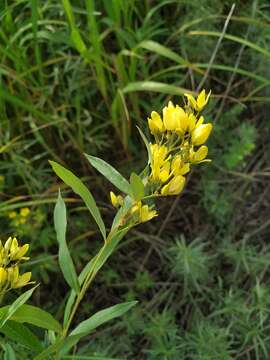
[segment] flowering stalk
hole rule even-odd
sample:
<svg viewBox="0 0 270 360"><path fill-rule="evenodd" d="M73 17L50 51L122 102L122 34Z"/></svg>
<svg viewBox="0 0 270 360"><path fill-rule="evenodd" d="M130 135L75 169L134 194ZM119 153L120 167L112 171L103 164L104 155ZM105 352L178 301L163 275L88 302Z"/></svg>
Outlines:
<svg viewBox="0 0 270 360"><path fill-rule="evenodd" d="M121 235L116 243L125 235L128 230L137 225L150 220L157 216L157 212L154 207L153 199L160 196L177 195L182 192L185 185L185 176L190 170L192 165L208 161L207 157L208 149L204 144L212 131L212 124L204 124L204 119L200 113L208 101L210 93L206 96L204 89L195 100L192 95L186 94L187 102L183 108L170 102L163 110L162 118L157 112L153 111L148 121L149 128L156 142L148 144L149 156L149 165L143 172L141 176L131 173L130 184L117 172L102 160L87 155L89 161L116 186L126 192L126 196L118 195L111 191L110 198L112 205L118 210L109 233L104 239L103 247L96 256L92 265L81 286L63 331L63 338L67 335L70 326L80 303L101 266L99 262L107 253L112 254L108 251L119 232Z"/></svg>

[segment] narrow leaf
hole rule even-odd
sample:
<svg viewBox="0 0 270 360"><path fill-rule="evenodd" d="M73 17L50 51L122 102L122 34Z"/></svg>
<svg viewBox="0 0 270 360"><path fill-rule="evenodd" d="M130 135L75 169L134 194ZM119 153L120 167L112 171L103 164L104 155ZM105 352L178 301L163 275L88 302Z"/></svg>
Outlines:
<svg viewBox="0 0 270 360"><path fill-rule="evenodd" d="M72 331L70 335L75 335L82 334L82 336L84 336L88 334L99 326L113 319L122 315L126 312L131 308L137 304L137 301L130 301L132 302L127 302L115 305L100 311L96 313L88 319L84 321L83 321Z"/></svg>
<svg viewBox="0 0 270 360"><path fill-rule="evenodd" d="M144 185L141 179L137 174L133 173L131 173L130 179L130 183L131 185L133 198L137 201L139 201L143 198L145 193L144 189Z"/></svg>
<svg viewBox="0 0 270 360"><path fill-rule="evenodd" d="M0 328L4 325L23 304L29 299L34 291L37 287L39 285L37 285L31 289L28 290L21 295L14 301L12 305L9 306L2 316L0 322Z"/></svg>
<svg viewBox="0 0 270 360"><path fill-rule="evenodd" d="M12 347L9 343L5 343L7 344L2 344L2 345L4 352L4 360L16 360L16 357L15 352Z"/></svg>
<svg viewBox="0 0 270 360"><path fill-rule="evenodd" d="M170 59L171 60L175 61L176 63L183 64L187 64L187 61L179 55L170 49L156 42L150 40L146 40L146 41L141 42L138 46L146 49L156 53L157 54Z"/></svg>
<svg viewBox="0 0 270 360"><path fill-rule="evenodd" d="M10 319L21 323L28 323L39 327L57 332L61 332L62 328L59 322L49 313L37 307L31 305L25 304L24 304L16 311Z"/></svg>
<svg viewBox="0 0 270 360"><path fill-rule="evenodd" d="M41 344L39 340L34 333L31 332L25 325L12 321L8 320L5 324L0 330L0 333L2 333L9 338L20 344L25 346L30 349L36 351L34 352L39 352L43 350L42 344Z"/></svg>
<svg viewBox="0 0 270 360"><path fill-rule="evenodd" d="M149 142L141 129L137 126L137 128L147 149L148 157L148 164L151 164L152 160L152 155L150 147Z"/></svg>
<svg viewBox="0 0 270 360"><path fill-rule="evenodd" d="M57 175L69 186L73 189L73 191L81 197L92 215L98 226L104 239L106 238L106 233L105 226L100 214L99 210L93 197L91 193L88 189L77 176L73 174L73 173L54 161L50 161L51 166Z"/></svg>
<svg viewBox="0 0 270 360"><path fill-rule="evenodd" d="M94 167L104 176L114 185L120 190L126 194L130 194L131 190L130 185L126 179L114 168L103 160L99 158L85 154L86 157L93 167Z"/></svg>
<svg viewBox="0 0 270 360"><path fill-rule="evenodd" d="M66 281L73 290L78 293L80 289L76 272L66 241L66 229L67 225L66 212L66 208L65 203L62 198L60 190L59 188L59 193L54 212L54 223L58 241L59 245L59 262L61 270Z"/></svg>

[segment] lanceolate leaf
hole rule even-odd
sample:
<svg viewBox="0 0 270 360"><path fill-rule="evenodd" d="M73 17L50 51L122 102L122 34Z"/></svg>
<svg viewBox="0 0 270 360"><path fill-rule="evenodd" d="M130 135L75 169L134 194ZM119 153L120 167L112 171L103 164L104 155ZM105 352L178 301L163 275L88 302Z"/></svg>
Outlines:
<svg viewBox="0 0 270 360"><path fill-rule="evenodd" d="M22 323L27 323L43 328L57 332L61 332L62 328L59 322L49 313L37 307L31 305L25 304L24 304L16 311L10 319L11 320Z"/></svg>
<svg viewBox="0 0 270 360"><path fill-rule="evenodd" d="M51 166L57 175L69 186L73 189L73 191L81 197L92 215L98 226L104 239L106 238L106 233L105 226L100 214L99 210L93 197L91 193L78 177L64 167L54 161L50 161Z"/></svg>
<svg viewBox="0 0 270 360"><path fill-rule="evenodd" d="M137 304L137 301L130 301L132 302L127 302L119 304L113 306L100 311L96 313L88 319L84 321L83 321L72 331L70 335L87 334L88 334L96 328L106 322L122 315L126 312L131 308Z"/></svg>
<svg viewBox="0 0 270 360"><path fill-rule="evenodd" d="M64 277L67 282L72 289L77 293L78 293L80 289L78 280L76 272L66 241L66 229L67 225L66 212L66 207L61 195L60 189L59 191L58 197L54 212L54 223L58 241L59 245L59 263Z"/></svg>
<svg viewBox="0 0 270 360"><path fill-rule="evenodd" d="M139 130L140 135L142 138L142 139L144 142L147 149L148 157L148 164L151 164L152 160L152 155L149 143L146 137L140 128L137 125L138 132Z"/></svg>
<svg viewBox="0 0 270 360"><path fill-rule="evenodd" d="M14 314L31 296L33 292L36 288L39 285L36 285L36 286L29 290L28 290L18 297L11 305L7 307L6 311L5 311L1 314L0 327L1 328Z"/></svg>
<svg viewBox="0 0 270 360"><path fill-rule="evenodd" d="M43 349L42 345L37 337L25 326L23 324L8 320L5 324L0 330L0 332L7 336L9 338L15 341L20 344L25 346L30 349L35 351L38 352L42 351Z"/></svg>
<svg viewBox="0 0 270 360"><path fill-rule="evenodd" d="M96 313L88 319L82 322L71 332L70 336L65 339L62 347L61 345L61 354L67 353L69 349L73 347L81 338L87 335L99 326L113 319L122 315L126 312L138 302L136 301L128 302L116 305L100 311Z"/></svg>
<svg viewBox="0 0 270 360"><path fill-rule="evenodd" d="M115 169L110 165L103 160L99 158L85 154L86 157L93 167L94 167L103 175L114 185L120 190L126 194L130 194L131 190L129 182Z"/></svg>

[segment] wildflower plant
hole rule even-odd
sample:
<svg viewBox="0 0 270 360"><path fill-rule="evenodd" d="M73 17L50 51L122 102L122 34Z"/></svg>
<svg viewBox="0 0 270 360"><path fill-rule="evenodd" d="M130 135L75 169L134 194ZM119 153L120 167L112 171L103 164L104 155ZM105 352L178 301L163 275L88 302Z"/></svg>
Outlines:
<svg viewBox="0 0 270 360"><path fill-rule="evenodd" d="M148 162L140 174L131 173L129 181L110 165L103 160L99 158L85 154L90 164L102 174L121 192L116 195L112 190L109 195L110 201L117 211L110 228L106 229L98 207L90 191L76 175L58 163L51 161L51 165L56 174L81 197L96 223L103 239L103 244L97 254L89 261L78 275L66 241L67 220L66 207L60 189L54 212L54 222L59 248L59 264L64 277L70 289L65 306L63 321L62 325L49 314L38 308L33 309L43 321L39 326L53 331L53 336L49 336L50 342L46 348L42 347L35 359L46 359L55 355L57 359L66 354L79 342L81 338L89 334L97 327L110 320L123 314L136 304L136 301L130 301L115 305L99 311L87 319L72 327L75 316L85 295L99 271L128 231L139 224L149 221L158 216L154 201L160 197L178 195L183 191L186 181L186 177L193 165L210 161L207 157L208 149L205 143L212 130L212 125L205 122L201 112L208 102L210 94L206 95L204 89L196 99L190 94L185 94L185 101L184 106L174 105L171 101L164 108L161 115L153 111L148 119L148 126L153 137L150 143L143 132L139 130L148 152ZM13 240L3 247L3 254L7 254L12 262L12 269L17 269L17 262L24 259L28 246L19 247L17 241ZM30 276L25 274L20 277L16 272L17 280L8 282L10 288L26 285L30 280ZM33 288L21 296L15 314L18 320L18 312L24 305L24 311L30 311L24 303L30 296L34 290ZM8 262L2 264L2 279L8 279ZM29 320L23 320L33 324L33 317Z"/></svg>

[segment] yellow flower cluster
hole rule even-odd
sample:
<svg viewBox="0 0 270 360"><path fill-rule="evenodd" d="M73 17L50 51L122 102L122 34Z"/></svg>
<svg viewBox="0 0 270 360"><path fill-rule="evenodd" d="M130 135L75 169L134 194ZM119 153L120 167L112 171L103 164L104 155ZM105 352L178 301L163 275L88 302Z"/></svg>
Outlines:
<svg viewBox="0 0 270 360"><path fill-rule="evenodd" d="M0 240L0 295L11 289L19 288L24 286L30 283L31 276L31 272L27 272L21 275L19 273L19 263L23 260L27 260L30 258L25 256L29 248L29 243L22 246L19 246L17 239L9 237L4 246Z"/></svg>
<svg viewBox="0 0 270 360"><path fill-rule="evenodd" d="M154 217L158 215L156 211L151 209L147 204L143 205L141 201L134 201L132 206L128 214L127 213L127 217L132 216L136 223L137 222L145 222L150 220ZM124 198L120 195L115 195L111 190L110 194L111 202L114 207L117 208L122 206L124 202Z"/></svg>
<svg viewBox="0 0 270 360"><path fill-rule="evenodd" d="M171 101L163 109L161 117L157 112L153 111L148 119L148 123L150 131L155 139L155 143L150 143L149 146L151 156L150 163L150 171L149 175L142 175L142 181L144 188L145 196L139 201L132 199L131 206L125 220L127 222L131 221L135 224L148 221L157 216L157 212L151 206L141 203L152 197L172 195L176 195L181 193L185 185L186 180L185 176L190 170L192 165L207 161L208 148L205 144L212 130L212 124L204 122L204 117L200 114L209 101L210 93L206 94L205 90L202 90L196 99L190 94L184 94L187 100L183 108L178 105L174 105ZM112 205L117 208L122 207L124 203L124 198L120 195L116 195L110 191L110 196Z"/></svg>
<svg viewBox="0 0 270 360"><path fill-rule="evenodd" d="M165 195L177 195L183 190L185 183L185 176L190 170L191 165L207 161L208 148L204 144L208 138L212 130L212 124L209 123L205 124L203 116L200 113L208 102L210 93L207 96L204 89L196 99L190 94L185 94L187 101L184 108L173 104L170 100L169 105L163 108L162 117L154 110L148 120L148 124L151 132L154 135L156 143L150 144L150 148L152 157L151 162L151 173L149 177L149 182L153 184L153 188L156 194Z"/></svg>
<svg viewBox="0 0 270 360"><path fill-rule="evenodd" d="M20 209L20 212L13 211L9 212L8 217L11 219L14 226L17 227L17 226L25 224L28 217L30 213L30 209L26 207Z"/></svg>

